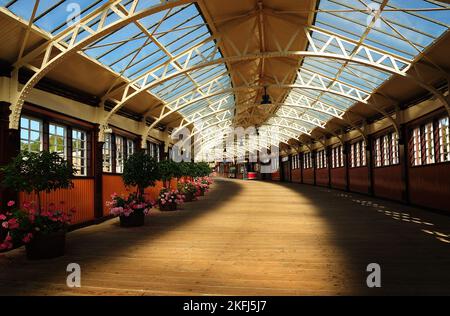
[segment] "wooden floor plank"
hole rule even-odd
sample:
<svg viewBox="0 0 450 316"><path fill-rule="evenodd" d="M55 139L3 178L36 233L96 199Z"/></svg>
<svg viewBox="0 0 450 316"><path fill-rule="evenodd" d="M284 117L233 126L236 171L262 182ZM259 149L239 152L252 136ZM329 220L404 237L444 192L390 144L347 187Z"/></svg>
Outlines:
<svg viewBox="0 0 450 316"><path fill-rule="evenodd" d="M25 260L24 248L0 255L0 294L17 295L307 295L450 294L449 252L450 226L448 217L423 210L360 195L304 185L222 179L217 179L211 192L196 202L184 204L183 210L170 213L153 212L144 227L129 229L119 227L118 218L68 234L67 252L64 257L46 261L32 262ZM82 289L70 289L65 285L67 263L80 263L82 270ZM372 262L380 264L382 271L382 288L370 289L366 287L367 265Z"/></svg>

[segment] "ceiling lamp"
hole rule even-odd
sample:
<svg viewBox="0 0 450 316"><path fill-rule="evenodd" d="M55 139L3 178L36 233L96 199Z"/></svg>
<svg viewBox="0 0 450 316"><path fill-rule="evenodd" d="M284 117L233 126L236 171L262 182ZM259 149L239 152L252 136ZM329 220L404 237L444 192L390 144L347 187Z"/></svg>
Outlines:
<svg viewBox="0 0 450 316"><path fill-rule="evenodd" d="M267 87L264 87L264 95L262 97L261 105L267 105L272 104L271 99L270 101L270 97L267 93Z"/></svg>

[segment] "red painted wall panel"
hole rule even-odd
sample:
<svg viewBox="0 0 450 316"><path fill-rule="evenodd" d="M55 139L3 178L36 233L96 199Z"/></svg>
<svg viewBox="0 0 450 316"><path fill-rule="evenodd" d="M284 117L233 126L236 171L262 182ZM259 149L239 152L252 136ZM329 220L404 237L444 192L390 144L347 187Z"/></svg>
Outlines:
<svg viewBox="0 0 450 316"><path fill-rule="evenodd" d="M303 179L304 183L309 184L314 184L314 170L311 168L307 169L304 169L303 172Z"/></svg>
<svg viewBox="0 0 450 316"><path fill-rule="evenodd" d="M402 200L402 196L401 167L399 164L394 166L384 167L378 168L374 168L373 173L374 191L374 195L380 197L396 200Z"/></svg>
<svg viewBox="0 0 450 316"><path fill-rule="evenodd" d="M410 201L414 204L432 208L450 211L450 164L444 163L445 164L440 164L418 167L409 168L410 197Z"/></svg>
<svg viewBox="0 0 450 316"><path fill-rule="evenodd" d="M41 199L41 205L46 208L49 204L54 203L58 209L61 209L66 212L73 208L77 210L72 219L72 223L75 224L88 221L94 219L94 179L73 179L74 188L69 190L58 190L47 194L47 193L42 194ZM19 194L19 201L21 205L26 201L30 202L38 200L34 194L28 194L23 192ZM64 202L64 205L60 206L60 202Z"/></svg>
<svg viewBox="0 0 450 316"><path fill-rule="evenodd" d="M275 181L280 181L280 170L278 170L278 171L271 174L271 179Z"/></svg>
<svg viewBox="0 0 450 316"><path fill-rule="evenodd" d="M370 186L369 182L368 167L360 167L358 168L350 168L349 171L349 183L350 191L362 193L369 193L369 186Z"/></svg>
<svg viewBox="0 0 450 316"><path fill-rule="evenodd" d="M316 170L316 184L320 186L328 186L329 182L329 177L328 168L322 168Z"/></svg>
<svg viewBox="0 0 450 316"><path fill-rule="evenodd" d="M301 169L294 169L291 171L292 177L292 182L299 183L301 183Z"/></svg>
<svg viewBox="0 0 450 316"><path fill-rule="evenodd" d="M346 189L346 169L344 168L332 168L331 171L331 186L332 188L341 189Z"/></svg>
<svg viewBox="0 0 450 316"><path fill-rule="evenodd" d="M104 216L109 215L109 210L106 206L106 201L110 201L112 194L116 193L120 195L126 195L134 191L134 188L127 188L123 183L121 175L113 175L105 174L102 176L103 186L103 190L102 194L103 198L103 207L104 205L103 212Z"/></svg>

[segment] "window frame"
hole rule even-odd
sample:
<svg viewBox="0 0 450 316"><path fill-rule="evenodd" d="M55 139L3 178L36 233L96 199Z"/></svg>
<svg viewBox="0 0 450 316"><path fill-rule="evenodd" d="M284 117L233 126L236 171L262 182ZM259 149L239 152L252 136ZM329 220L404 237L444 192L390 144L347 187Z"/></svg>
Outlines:
<svg viewBox="0 0 450 316"><path fill-rule="evenodd" d="M44 122L42 119L33 117L30 115L25 115L25 114L20 117L19 133L20 151L22 151L22 140L26 140L28 145L28 149L27 151L32 152L37 152L29 150L30 149L31 139L31 133L34 132L38 132L39 134L39 148L40 146L39 152L43 151L45 146L44 145ZM39 123L39 131L32 129L31 128L31 121L35 121ZM23 128L22 123L22 118L28 120L29 122L27 128ZM28 136L27 139L22 138L22 129L26 130L28 132Z"/></svg>

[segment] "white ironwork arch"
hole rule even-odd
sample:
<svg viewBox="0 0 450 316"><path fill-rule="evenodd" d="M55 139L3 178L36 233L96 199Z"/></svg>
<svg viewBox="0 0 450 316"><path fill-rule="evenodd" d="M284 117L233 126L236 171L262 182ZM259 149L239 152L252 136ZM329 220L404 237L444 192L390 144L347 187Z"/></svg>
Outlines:
<svg viewBox="0 0 450 316"><path fill-rule="evenodd" d="M180 74L185 74L197 69L217 64L243 60L274 58L290 56L304 56L326 58L359 64L393 74L399 75L410 79L434 94L441 100L450 113L449 100L436 89L406 72L411 65L411 61L377 48L364 45L359 42L317 27L304 27L304 29L311 51L289 51L293 41L278 51L239 55L211 60L191 67L187 61L182 67L176 66L177 57L162 65L163 68L153 69L151 73L147 73L140 77L136 81L132 80L124 89L121 100L107 116L106 121L129 100L139 93L149 89L148 79L152 77L157 80L151 84L160 84ZM80 50L102 37L115 31L126 25L158 12L185 4L196 2L195 0L170 0L144 9L140 11L136 11L138 0L133 0L129 7L124 7L121 0L111 0L81 19L79 23L69 27L44 44L22 58L15 65L15 77L20 67L26 66L36 72L17 94L12 96L11 113L9 123L11 128L17 129L23 104L28 95L40 79L72 53ZM328 38L325 45L316 45L316 40L311 35L312 31ZM326 51L332 42L337 43L338 51L331 53ZM40 66L36 67L31 65L39 56L43 56ZM174 67L179 70L172 74L166 74L169 67ZM112 12L118 16L117 20L105 18ZM357 50L350 55L348 49L349 44ZM83 37L79 36L82 31L87 32L89 36ZM90 25L88 24L98 18L100 22ZM162 69L164 70L160 76L156 73ZM187 55L177 56L180 60ZM189 51L184 53L192 55L193 51Z"/></svg>

